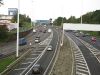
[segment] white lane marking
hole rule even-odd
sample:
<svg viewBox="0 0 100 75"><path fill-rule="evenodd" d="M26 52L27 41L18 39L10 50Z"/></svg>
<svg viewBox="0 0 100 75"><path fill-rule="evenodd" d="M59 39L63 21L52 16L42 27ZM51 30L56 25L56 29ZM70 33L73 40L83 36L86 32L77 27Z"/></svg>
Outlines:
<svg viewBox="0 0 100 75"><path fill-rule="evenodd" d="M87 74L81 73L77 71L76 74L77 75L89 75Z"/></svg>
<svg viewBox="0 0 100 75"><path fill-rule="evenodd" d="M26 63L21 63L24 64L28 64L33 62L28 62Z"/></svg>
<svg viewBox="0 0 100 75"><path fill-rule="evenodd" d="M33 55L40 55L38 54L30 54Z"/></svg>
<svg viewBox="0 0 100 75"><path fill-rule="evenodd" d="M72 46L75 46L75 48L77 48L77 49L75 49L74 51L77 51L75 53L75 57L77 54L79 54L79 56L81 55L83 57L84 61L81 61L81 59L80 60L76 60L76 63L83 63L84 62L86 67L87 66L86 68L88 71L87 72L88 74L91 75L90 70L89 70L87 63L81 51L77 45L70 37L71 40L73 45ZM76 73L77 73L78 69L77 69L77 65L76 65ZM81 72L84 72L84 71L81 71ZM79 57L77 57L78 59ZM79 73L78 75L80 75ZM76 57L75 58L76 59ZM84 74L86 74L84 73ZM73 48L74 48L74 47Z"/></svg>
<svg viewBox="0 0 100 75"><path fill-rule="evenodd" d="M30 59L36 59L36 57L34 58L27 58L27 60Z"/></svg>
<svg viewBox="0 0 100 75"><path fill-rule="evenodd" d="M95 55L98 55L100 52L100 51L88 43L83 40L76 37L78 39L86 46L95 57L98 61L100 64L100 61L98 57ZM94 53L97 52L97 54Z"/></svg>
<svg viewBox="0 0 100 75"><path fill-rule="evenodd" d="M40 52L41 53L43 51L33 51L36 52Z"/></svg>
<svg viewBox="0 0 100 75"><path fill-rule="evenodd" d="M24 72L29 68L29 69L25 75L28 75L28 74L31 71L34 65L37 63L46 51L46 50L52 39L48 42L48 44L39 56L33 61L34 62L27 67L24 71L21 72L20 75L23 75ZM53 32L52 32L52 38L53 38ZM29 68L30 66L31 68ZM34 63L35 62L35 63ZM33 63L34 63L34 64ZM33 65L32 64L33 64ZM32 65L32 66L31 65Z"/></svg>
<svg viewBox="0 0 100 75"><path fill-rule="evenodd" d="M25 70L27 68L19 68L17 69L13 69L16 70Z"/></svg>
<svg viewBox="0 0 100 75"><path fill-rule="evenodd" d="M46 75L46 73L50 66L56 54L58 44L56 44L56 47L55 52L48 66L43 74L44 75ZM53 68L56 61L54 61L54 63L51 69L51 70L48 75L50 75ZM57 41L58 39L57 43L59 40L59 35ZM57 60L57 59L58 58L54 59ZM58 33L57 32L57 34L58 34ZM60 51L60 50L59 49L59 51ZM58 56L58 55L57 54L57 56Z"/></svg>

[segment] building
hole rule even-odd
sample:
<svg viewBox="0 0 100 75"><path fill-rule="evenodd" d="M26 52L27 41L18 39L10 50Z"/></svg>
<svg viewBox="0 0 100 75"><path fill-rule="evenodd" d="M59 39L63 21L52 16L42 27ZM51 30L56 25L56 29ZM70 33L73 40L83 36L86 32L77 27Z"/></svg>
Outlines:
<svg viewBox="0 0 100 75"><path fill-rule="evenodd" d="M18 9L16 8L8 8L8 15L16 15L18 13Z"/></svg>
<svg viewBox="0 0 100 75"><path fill-rule="evenodd" d="M49 25L50 24L50 20L36 20L36 24L39 25Z"/></svg>
<svg viewBox="0 0 100 75"><path fill-rule="evenodd" d="M13 29L16 29L17 27L17 23L6 23L0 22L0 27L6 27L9 31Z"/></svg>
<svg viewBox="0 0 100 75"><path fill-rule="evenodd" d="M14 18L12 17L18 13L18 9L16 8L8 8L8 15L4 15L0 14L0 26L2 26L8 28L9 31L13 29L16 29L17 27L17 23L11 23L11 19Z"/></svg>
<svg viewBox="0 0 100 75"><path fill-rule="evenodd" d="M11 15L0 15L0 23L10 23L12 18L14 17Z"/></svg>

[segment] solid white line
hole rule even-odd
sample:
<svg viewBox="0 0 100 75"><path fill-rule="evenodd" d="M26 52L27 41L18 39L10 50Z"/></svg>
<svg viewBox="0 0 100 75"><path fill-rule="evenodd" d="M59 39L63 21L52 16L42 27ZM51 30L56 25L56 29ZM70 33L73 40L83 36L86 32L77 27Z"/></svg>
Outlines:
<svg viewBox="0 0 100 75"><path fill-rule="evenodd" d="M20 68L18 69L13 69L16 70L23 70L27 68Z"/></svg>
<svg viewBox="0 0 100 75"><path fill-rule="evenodd" d="M24 64L28 64L33 62L28 62L26 63L21 63Z"/></svg>
<svg viewBox="0 0 100 75"><path fill-rule="evenodd" d="M46 47L42 52L36 59L36 61L33 65L31 64L29 67L28 65L28 69L30 67L32 65L32 66L27 72L25 75L29 75L28 74L32 69L33 67L40 59L46 51L46 50L48 47L52 39L51 39ZM23 71L20 75L21 75L27 70L27 67L26 69L26 70ZM53 38L53 31L51 34Z"/></svg>
<svg viewBox="0 0 100 75"><path fill-rule="evenodd" d="M85 61L89 74L90 75L91 75L88 65L83 55L83 53L82 55L84 59L84 63ZM80 49L74 41L70 38L71 40L79 51L82 53L81 51ZM74 36L74 35L73 34L73 36ZM75 35L75 37L76 37L76 36Z"/></svg>
<svg viewBox="0 0 100 75"><path fill-rule="evenodd" d="M36 59L36 57L34 58L27 58L27 60L30 59Z"/></svg>
<svg viewBox="0 0 100 75"><path fill-rule="evenodd" d="M76 72L76 75L86 75L88 74L79 73L81 72Z"/></svg>
<svg viewBox="0 0 100 75"><path fill-rule="evenodd" d="M46 75L46 73L50 66L55 56L57 49L58 44L57 44L56 43L56 47L55 52L48 66L43 74L44 75ZM53 68L57 60L59 52L61 51L59 50L56 58L55 59L55 60L52 66L51 70L50 70L48 75L50 75L53 70ZM58 43L59 39L59 35L58 37L58 41L56 42ZM57 32L56 30L57 34L59 33Z"/></svg>
<svg viewBox="0 0 100 75"><path fill-rule="evenodd" d="M38 54L30 54L33 55L40 55Z"/></svg>
<svg viewBox="0 0 100 75"><path fill-rule="evenodd" d="M100 61L97 57L91 50L91 49L87 47L82 41L84 40L77 38L78 39L84 44L84 47L85 45L95 57L98 61L100 64ZM97 49L95 47L92 48ZM90 46L92 46L91 44ZM86 43L87 43L87 42L86 41ZM89 43L88 42L88 44L89 44Z"/></svg>
<svg viewBox="0 0 100 75"><path fill-rule="evenodd" d="M36 52L43 52L41 51L33 51Z"/></svg>

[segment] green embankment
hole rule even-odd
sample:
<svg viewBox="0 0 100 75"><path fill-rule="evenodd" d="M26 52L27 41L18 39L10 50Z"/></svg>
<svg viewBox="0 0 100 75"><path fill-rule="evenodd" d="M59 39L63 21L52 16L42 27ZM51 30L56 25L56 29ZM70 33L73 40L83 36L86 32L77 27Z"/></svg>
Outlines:
<svg viewBox="0 0 100 75"><path fill-rule="evenodd" d="M5 58L0 59L0 73L6 69L8 65L14 61L16 59L15 56L11 55L13 56L9 56Z"/></svg>

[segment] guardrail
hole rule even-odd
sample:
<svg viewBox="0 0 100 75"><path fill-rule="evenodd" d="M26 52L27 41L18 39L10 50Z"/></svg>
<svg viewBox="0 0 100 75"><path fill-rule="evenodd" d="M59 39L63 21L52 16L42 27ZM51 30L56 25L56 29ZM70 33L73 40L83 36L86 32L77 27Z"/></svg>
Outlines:
<svg viewBox="0 0 100 75"><path fill-rule="evenodd" d="M7 69L0 73L0 75L6 75L7 73L8 72L13 69L14 66L27 55L28 55L31 50L30 48L28 51L23 54L23 55L18 58L16 59L18 60L16 60L8 66L7 65Z"/></svg>
<svg viewBox="0 0 100 75"><path fill-rule="evenodd" d="M5 75L11 71L15 66L18 62L19 62L27 55L31 52L31 49L30 49L26 52L16 60L8 66L7 65L7 69L5 69L2 73L1 71L0 75ZM37 62L42 56L45 52L47 48L51 41L52 40L50 40L48 44L44 50L34 61L31 65L26 69L29 69L34 63L35 62ZM53 37L53 31L51 34L47 39L51 39ZM27 70L25 70L25 71L20 74L20 75L24 74ZM45 40L44 39L44 41L45 41Z"/></svg>

